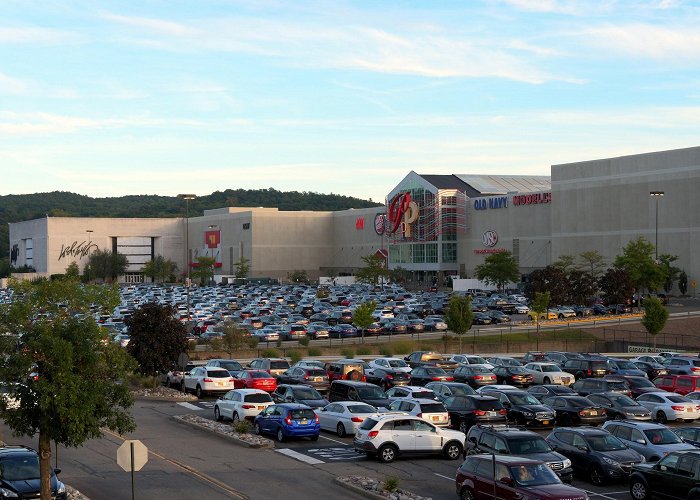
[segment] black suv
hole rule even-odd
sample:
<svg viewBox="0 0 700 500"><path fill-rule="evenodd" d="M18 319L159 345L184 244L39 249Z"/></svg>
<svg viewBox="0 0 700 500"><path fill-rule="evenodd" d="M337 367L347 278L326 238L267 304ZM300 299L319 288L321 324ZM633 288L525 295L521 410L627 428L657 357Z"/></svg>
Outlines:
<svg viewBox="0 0 700 500"><path fill-rule="evenodd" d="M574 374L576 379L599 377L602 378L607 374L607 364L605 360L586 358L588 359L570 359L563 364L563 371L565 371Z"/></svg>
<svg viewBox="0 0 700 500"><path fill-rule="evenodd" d="M484 425L480 424L471 427L467 435L464 450L465 457L472 454L485 453L506 454L544 461L559 477L563 482L571 483L573 471L570 460L561 454L553 450L543 437L534 432L516 427L509 427L501 425Z"/></svg>
<svg viewBox="0 0 700 500"><path fill-rule="evenodd" d="M382 407L387 408L391 402L386 395L378 386L364 382L348 380L334 380L331 384L328 398L330 402L343 401L357 401L366 403L377 408Z"/></svg>
<svg viewBox="0 0 700 500"><path fill-rule="evenodd" d="M509 421L513 421L520 425L547 428L553 428L556 420L556 415L554 410L544 405L532 395L524 391L511 390L507 391L491 390L485 388L480 391L481 394L498 398L499 400L507 410Z"/></svg>
<svg viewBox="0 0 700 500"><path fill-rule="evenodd" d="M631 390L623 378L605 378L601 378L581 379L575 382L571 388L581 396L588 396L592 394L597 394L609 392L616 392L631 397L632 395Z"/></svg>
<svg viewBox="0 0 700 500"><path fill-rule="evenodd" d="M2 446L0 450L0 491L2 491L2 498L39 498L40 490L40 476L39 457L37 452L30 448L22 446ZM51 496L57 500L68 500L65 486L56 476L61 470L52 468L50 480Z"/></svg>
<svg viewBox="0 0 700 500"><path fill-rule="evenodd" d="M663 492L663 498L674 499L695 499L700 498L700 450L684 451L672 452L655 463L638 464L633 466L629 484L631 497L636 500L646 500Z"/></svg>

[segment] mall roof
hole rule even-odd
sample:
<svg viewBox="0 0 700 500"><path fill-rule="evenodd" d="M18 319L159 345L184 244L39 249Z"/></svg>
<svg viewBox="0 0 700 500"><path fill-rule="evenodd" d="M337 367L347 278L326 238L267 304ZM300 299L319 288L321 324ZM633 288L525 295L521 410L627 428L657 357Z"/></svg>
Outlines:
<svg viewBox="0 0 700 500"><path fill-rule="evenodd" d="M518 192L525 193L551 190L551 180L549 176L492 175L458 174L442 175L428 175L418 174L429 183L439 189L453 189L461 191L471 198L482 196L504 194Z"/></svg>

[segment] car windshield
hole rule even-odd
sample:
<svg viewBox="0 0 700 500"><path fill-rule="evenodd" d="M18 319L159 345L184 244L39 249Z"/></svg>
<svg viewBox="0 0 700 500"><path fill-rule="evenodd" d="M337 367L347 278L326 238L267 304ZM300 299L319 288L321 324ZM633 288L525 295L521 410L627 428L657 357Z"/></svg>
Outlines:
<svg viewBox="0 0 700 500"><path fill-rule="evenodd" d="M281 361L271 361L270 364L270 368L273 369L288 369L290 366L288 362L283 360L279 360Z"/></svg>
<svg viewBox="0 0 700 500"><path fill-rule="evenodd" d="M441 368L426 368L426 372L428 375L435 376L445 375L447 373Z"/></svg>
<svg viewBox="0 0 700 500"><path fill-rule="evenodd" d="M239 370L242 368L241 364L235 361L227 361L225 362L221 362L220 365L227 370Z"/></svg>
<svg viewBox="0 0 700 500"><path fill-rule="evenodd" d="M651 381L645 378L639 377L631 377L626 379L629 385L636 388L641 387L656 387Z"/></svg>
<svg viewBox="0 0 700 500"><path fill-rule="evenodd" d="M251 378L259 379L266 378L272 378L267 372L261 371L251 371L253 372L249 372Z"/></svg>
<svg viewBox="0 0 700 500"><path fill-rule="evenodd" d="M679 437L668 428L660 428L656 429L649 429L644 431L644 433L648 439L651 444L656 445L661 445L674 444L682 442Z"/></svg>
<svg viewBox="0 0 700 500"><path fill-rule="evenodd" d="M437 403L433 403L435 404L422 404L420 405L422 413L443 413L446 411L445 407L441 404Z"/></svg>
<svg viewBox="0 0 700 500"><path fill-rule="evenodd" d="M262 403L273 402L269 394L254 393L252 394L248 394L244 396L244 402L258 403Z"/></svg>
<svg viewBox="0 0 700 500"><path fill-rule="evenodd" d="M616 360L615 362L620 369L629 370L636 370L638 369L636 365L632 362L624 360Z"/></svg>
<svg viewBox="0 0 700 500"><path fill-rule="evenodd" d="M361 398L370 399L384 399L387 397L382 390L378 387L361 387L357 389L358 393Z"/></svg>
<svg viewBox="0 0 700 500"><path fill-rule="evenodd" d="M31 480L40 478L40 473L38 456L26 455L3 458L0 462L0 477L7 481L14 481Z"/></svg>
<svg viewBox="0 0 700 500"><path fill-rule="evenodd" d="M548 364L546 365L540 365L540 368L542 372L558 372L562 371L560 367L558 365L554 364Z"/></svg>
<svg viewBox="0 0 700 500"><path fill-rule="evenodd" d="M518 485L530 487L554 484L562 484L557 475L545 464L541 463L533 464L527 464L510 466L509 469L512 476Z"/></svg>
<svg viewBox="0 0 700 500"><path fill-rule="evenodd" d="M466 386L460 386L456 385L454 386L450 386L450 389L452 393L452 395L457 396L461 396L469 394L475 394L475 392L471 387L464 385ZM433 396L429 396L430 399Z"/></svg>
<svg viewBox="0 0 700 500"><path fill-rule="evenodd" d="M471 357L467 358L467 362L470 364L487 364L487 362L484 358L480 357L476 356L478 357Z"/></svg>
<svg viewBox="0 0 700 500"><path fill-rule="evenodd" d="M317 377L322 376L320 377L326 376L326 372L324 370L320 369L310 369L306 371L309 376Z"/></svg>
<svg viewBox="0 0 700 500"><path fill-rule="evenodd" d="M510 373L517 374L525 374L530 373L526 369L520 366L509 366L508 370L509 368Z"/></svg>
<svg viewBox="0 0 700 500"><path fill-rule="evenodd" d="M609 397L610 401L617 405L622 406L641 406L640 404L631 398L625 395L621 395L617 396L610 395Z"/></svg>
<svg viewBox="0 0 700 500"><path fill-rule="evenodd" d="M349 412L355 414L376 413L377 409L369 405L359 404L354 405L348 405L347 408Z"/></svg>
<svg viewBox="0 0 700 500"><path fill-rule="evenodd" d="M434 399L435 397L435 393L431 391L416 391L412 392L411 397L417 399Z"/></svg>
<svg viewBox="0 0 700 500"><path fill-rule="evenodd" d="M674 403L689 403L693 402L689 399L685 397L678 395L669 395L665 397L671 402Z"/></svg>
<svg viewBox="0 0 700 500"><path fill-rule="evenodd" d="M515 393L511 394L506 394L511 403L519 405L539 405L540 403L536 398L531 395L527 393Z"/></svg>
<svg viewBox="0 0 700 500"><path fill-rule="evenodd" d="M402 360L390 360L388 363L390 367L395 368L399 368L406 367L408 366L406 362Z"/></svg>
<svg viewBox="0 0 700 500"><path fill-rule="evenodd" d="M629 389L625 382L619 381L608 381L608 388L611 390L627 390Z"/></svg>
<svg viewBox="0 0 700 500"><path fill-rule="evenodd" d="M305 400L320 400L324 399L322 395L317 391L311 387L305 388L295 388L293 391L295 398Z"/></svg>
<svg viewBox="0 0 700 500"><path fill-rule="evenodd" d="M509 442L510 450L511 454L516 455L520 455L536 453L544 453L552 451L549 445L544 438L538 437L537 438L519 439L513 440Z"/></svg>
<svg viewBox="0 0 700 500"><path fill-rule="evenodd" d="M603 434L599 435L595 435L587 437L587 441L592 450L603 452L622 450L628 448L617 438L610 434Z"/></svg>

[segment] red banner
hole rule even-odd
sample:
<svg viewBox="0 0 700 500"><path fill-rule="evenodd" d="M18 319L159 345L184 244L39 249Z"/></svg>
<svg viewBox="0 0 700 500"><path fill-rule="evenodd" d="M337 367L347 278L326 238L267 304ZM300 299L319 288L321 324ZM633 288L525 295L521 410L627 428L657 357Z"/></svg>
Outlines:
<svg viewBox="0 0 700 500"><path fill-rule="evenodd" d="M220 232L219 230L215 230L211 231L205 231L205 243L208 248L213 249L218 247L220 243L221 239Z"/></svg>

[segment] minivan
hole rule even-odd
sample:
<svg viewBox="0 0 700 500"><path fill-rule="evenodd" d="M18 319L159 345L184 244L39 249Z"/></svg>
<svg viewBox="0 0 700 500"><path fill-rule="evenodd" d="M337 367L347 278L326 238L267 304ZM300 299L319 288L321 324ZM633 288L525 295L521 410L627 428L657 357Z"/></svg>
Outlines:
<svg viewBox="0 0 700 500"><path fill-rule="evenodd" d="M391 401L384 392L378 386L364 382L349 380L334 380L331 384L328 398L330 402L343 401L356 401L363 402L378 408L387 408Z"/></svg>

